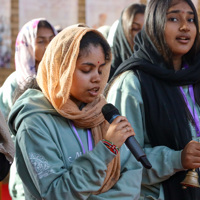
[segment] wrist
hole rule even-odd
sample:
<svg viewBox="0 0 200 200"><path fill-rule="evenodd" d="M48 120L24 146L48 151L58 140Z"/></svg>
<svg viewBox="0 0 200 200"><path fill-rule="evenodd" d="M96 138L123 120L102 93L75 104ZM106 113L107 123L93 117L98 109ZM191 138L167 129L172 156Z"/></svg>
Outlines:
<svg viewBox="0 0 200 200"><path fill-rule="evenodd" d="M110 141L106 140L107 139L102 139L103 144L113 153L116 155L118 154L119 150L119 148Z"/></svg>

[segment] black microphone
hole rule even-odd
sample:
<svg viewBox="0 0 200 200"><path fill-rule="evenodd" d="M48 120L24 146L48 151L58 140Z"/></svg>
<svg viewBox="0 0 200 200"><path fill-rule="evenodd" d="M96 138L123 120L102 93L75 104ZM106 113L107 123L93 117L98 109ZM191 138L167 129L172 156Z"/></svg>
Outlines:
<svg viewBox="0 0 200 200"><path fill-rule="evenodd" d="M125 142L126 145L138 161L140 161L145 168L150 169L152 166L148 159L147 159L146 155L137 141L134 136L131 136L127 138ZM116 117L119 116L120 116L120 114L118 110L114 105L110 104L105 104L102 109L102 113L103 113L105 119L111 124Z"/></svg>

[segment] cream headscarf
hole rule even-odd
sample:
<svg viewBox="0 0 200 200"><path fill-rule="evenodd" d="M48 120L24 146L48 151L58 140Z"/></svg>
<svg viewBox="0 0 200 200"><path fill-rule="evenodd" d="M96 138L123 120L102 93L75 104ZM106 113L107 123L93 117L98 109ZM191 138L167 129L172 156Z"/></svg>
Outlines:
<svg viewBox="0 0 200 200"><path fill-rule="evenodd" d="M25 24L22 28L18 34L16 41L15 48L15 66L17 74L17 82L20 88L23 90L26 84L29 80L28 78L31 78L36 77L35 60L35 41L37 36L38 26L39 22L43 20L48 22L52 28L52 30L56 36L57 33L53 26L44 18L38 18L30 21Z"/></svg>
<svg viewBox="0 0 200 200"><path fill-rule="evenodd" d="M94 140L96 145L103 138L107 131L109 125L105 120L103 116L101 111L102 107L106 104L106 100L102 94L107 82L110 70L111 60L107 62L106 66L103 69L102 74L103 80L102 80L100 89L101 93L94 101L88 104L80 111L77 106L69 97L74 71L76 67L76 62L79 54L80 42L83 36L88 32L92 31L99 35L103 38L102 34L96 30L88 27L82 27L75 25L73 25L61 31L51 42L47 48L42 60L39 65L37 77L37 81L45 96L51 103L58 113L67 118L73 120L74 124L79 127L84 128L91 128ZM109 163L106 173L106 177L103 185L100 190L95 193L96 194L102 193L108 190L118 181L120 174L120 157L119 152L115 159L111 160L113 161ZM111 57L111 51L110 53L110 59Z"/></svg>

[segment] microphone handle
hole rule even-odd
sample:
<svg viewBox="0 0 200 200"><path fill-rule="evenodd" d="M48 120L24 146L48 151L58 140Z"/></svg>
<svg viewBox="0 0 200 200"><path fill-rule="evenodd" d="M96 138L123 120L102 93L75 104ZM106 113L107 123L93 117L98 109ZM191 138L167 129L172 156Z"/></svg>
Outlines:
<svg viewBox="0 0 200 200"><path fill-rule="evenodd" d="M152 168L152 166L148 159L147 159L146 155L140 145L137 141L134 136L130 136L130 137L126 139L125 143L127 147L128 147L131 152L139 162L141 162L144 167L148 169ZM116 117L121 115L117 113L113 115L112 116L108 122L111 124Z"/></svg>
<svg viewBox="0 0 200 200"><path fill-rule="evenodd" d="M135 136L130 136L130 137L126 139L125 143L126 145L138 161L140 158L140 157L145 156L146 156L144 152L137 141L134 137Z"/></svg>
<svg viewBox="0 0 200 200"><path fill-rule="evenodd" d="M144 167L148 169L152 168L152 166L148 159L147 159L146 155L135 138L134 136L130 136L125 142L126 145L134 156L135 156L136 159L141 162Z"/></svg>

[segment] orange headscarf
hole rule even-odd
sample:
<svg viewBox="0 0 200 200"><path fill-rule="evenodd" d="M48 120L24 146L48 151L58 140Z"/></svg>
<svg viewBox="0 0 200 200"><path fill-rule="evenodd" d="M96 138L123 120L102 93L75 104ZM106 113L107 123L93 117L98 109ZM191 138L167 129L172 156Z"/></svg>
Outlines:
<svg viewBox="0 0 200 200"><path fill-rule="evenodd" d="M83 36L88 32L92 31L104 38L102 34L96 30L88 27L73 25L62 30L51 42L48 46L42 60L39 65L37 76L37 80L38 84L46 97L51 103L58 113L67 118L73 120L74 124L79 127L84 128L91 128L93 137L96 144L104 138L104 134L106 134L109 124L105 120L103 116L101 111L102 107L106 104L106 100L102 94L107 82L110 70L111 60L111 51L110 54L110 60L105 64L107 65L103 68L102 75L103 79L100 86L101 95L98 96L92 103L88 103L81 111L77 106L69 97L71 87L74 73L76 66L77 59L79 54L80 46L80 42ZM96 194L102 193L108 190L118 181L120 174L120 157L119 153L109 164L107 168L106 175L103 185L100 190L95 193Z"/></svg>

